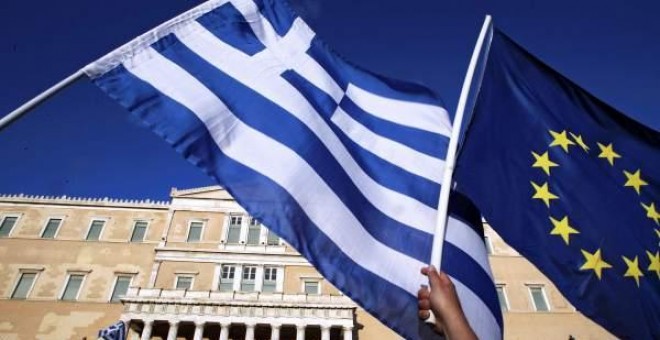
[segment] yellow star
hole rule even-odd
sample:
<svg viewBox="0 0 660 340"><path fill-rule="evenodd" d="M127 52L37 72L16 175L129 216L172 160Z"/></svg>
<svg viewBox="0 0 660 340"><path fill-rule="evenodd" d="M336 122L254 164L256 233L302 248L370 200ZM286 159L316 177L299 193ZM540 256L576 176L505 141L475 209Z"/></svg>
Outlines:
<svg viewBox="0 0 660 340"><path fill-rule="evenodd" d="M570 234L577 234L580 232L569 225L568 217L566 216L560 221L555 219L551 217L550 218L554 228L550 233L552 235L560 235L564 241L568 246Z"/></svg>
<svg viewBox="0 0 660 340"><path fill-rule="evenodd" d="M598 147L600 148L601 152L598 156L599 158L603 158L608 160L609 164L613 166L615 158L621 158L621 156L614 151L612 143L606 146L600 143L597 143Z"/></svg>
<svg viewBox="0 0 660 340"><path fill-rule="evenodd" d="M596 253L592 254L584 250L581 251L585 259L585 263L580 268L580 270L594 270L599 280L601 279L602 271L604 269L611 268L612 266L603 260L601 256L601 250L597 248Z"/></svg>
<svg viewBox="0 0 660 340"><path fill-rule="evenodd" d="M531 183L535 190L536 191L532 198L535 199L539 199L543 200L547 207L549 208L550 202L553 199L558 199L558 196L555 195L550 192L549 193L548 182L544 183L541 187L532 181Z"/></svg>
<svg viewBox="0 0 660 340"><path fill-rule="evenodd" d="M575 143L568 138L565 130L560 133L550 130L549 131L549 132L552 136L554 138L550 145L551 146L561 146L562 149L566 152L568 152L568 149L569 145L575 145Z"/></svg>
<svg viewBox="0 0 660 340"><path fill-rule="evenodd" d="M648 205L648 206L643 203L641 203L642 207L646 210L647 215L645 215L649 218L654 220L656 224L660 225L660 213L657 212L654 204L653 202Z"/></svg>
<svg viewBox="0 0 660 340"><path fill-rule="evenodd" d="M551 167L557 167L558 165L550 160L549 157L547 150L543 155L539 155L534 152L531 152L535 159L535 163L531 166L533 167L542 168L547 175L550 175L550 171Z"/></svg>
<svg viewBox="0 0 660 340"><path fill-rule="evenodd" d="M634 173L630 173L624 170L624 174L627 178L627 180L624 186L629 187L633 187L639 195L640 193L640 188L649 184L645 181L641 179L641 174L639 169Z"/></svg>
<svg viewBox="0 0 660 340"><path fill-rule="evenodd" d="M575 141L587 154L590 149L588 145L584 142L581 135L578 135L574 134L571 132L570 134Z"/></svg>
<svg viewBox="0 0 660 340"><path fill-rule="evenodd" d="M651 272L652 271L656 272L659 280L660 278L660 252L656 251L654 255L652 252L646 251L647 254L650 262L649 268L648 266L647 271Z"/></svg>
<svg viewBox="0 0 660 340"><path fill-rule="evenodd" d="M660 239L660 229L655 229L655 232Z"/></svg>
<svg viewBox="0 0 660 340"><path fill-rule="evenodd" d="M638 258L636 255L633 261L624 256L622 256L623 259L627 266L627 271L625 272L624 277L632 277L634 278L636 282L638 287L639 287L640 283L639 281L640 277L644 276L640 269L639 268Z"/></svg>

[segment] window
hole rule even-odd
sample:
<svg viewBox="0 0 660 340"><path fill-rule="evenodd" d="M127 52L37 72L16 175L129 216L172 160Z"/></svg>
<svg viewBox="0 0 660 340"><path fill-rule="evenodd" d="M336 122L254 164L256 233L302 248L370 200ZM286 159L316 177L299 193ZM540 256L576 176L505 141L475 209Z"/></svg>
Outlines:
<svg viewBox="0 0 660 340"><path fill-rule="evenodd" d="M506 295L505 288L503 285L497 285L496 287L499 303L502 311L508 311L509 307L508 308L508 303Z"/></svg>
<svg viewBox="0 0 660 340"><path fill-rule="evenodd" d="M193 286L193 277L191 276L177 276L176 281L176 285L175 289L181 290L185 289L186 290L191 290Z"/></svg>
<svg viewBox="0 0 660 340"><path fill-rule="evenodd" d="M276 290L277 272L277 268L273 267L265 267L264 270L263 284L262 291L265 292L273 292Z"/></svg>
<svg viewBox="0 0 660 340"><path fill-rule="evenodd" d="M222 268L220 280L219 287L218 287L221 292L226 292L233 291L233 285L236 267L233 265L223 265Z"/></svg>
<svg viewBox="0 0 660 340"><path fill-rule="evenodd" d="M535 311L549 311L549 307L544 291L543 286L529 286L529 289Z"/></svg>
<svg viewBox="0 0 660 340"><path fill-rule="evenodd" d="M28 296L34 284L35 279L37 274L35 273L22 272L11 296L12 299L26 299Z"/></svg>
<svg viewBox="0 0 660 340"><path fill-rule="evenodd" d="M18 219L18 217L16 216L5 216L0 224L0 237L4 237L9 236L12 230Z"/></svg>
<svg viewBox="0 0 660 340"><path fill-rule="evenodd" d="M121 275L116 277L116 281L111 294L110 302L119 302L121 297L125 296L127 292L132 280L132 276L128 275Z"/></svg>
<svg viewBox="0 0 660 340"><path fill-rule="evenodd" d="M316 295L320 294L320 289L319 281L304 281L303 285L304 289L304 293L310 295Z"/></svg>
<svg viewBox="0 0 660 340"><path fill-rule="evenodd" d="M201 239L203 226L203 222L197 221L193 221L195 222L190 222L188 235L187 238L187 242L199 242Z"/></svg>
<svg viewBox="0 0 660 340"><path fill-rule="evenodd" d="M87 241L98 241L102 232L105 222L104 220L93 220L90 227L87 235L86 238Z"/></svg>
<svg viewBox="0 0 660 340"><path fill-rule="evenodd" d="M493 250L491 241L489 237L485 235L484 236L484 241L487 252L489 255L493 254Z"/></svg>
<svg viewBox="0 0 660 340"><path fill-rule="evenodd" d="M84 275L80 274L69 274L68 279L61 297L62 300L74 301L78 299L79 292L81 287L84 280Z"/></svg>
<svg viewBox="0 0 660 340"><path fill-rule="evenodd" d="M248 233L247 244L251 245L255 245L259 244L260 233L261 229L261 225L259 221L255 218L251 218L248 230Z"/></svg>
<svg viewBox="0 0 660 340"><path fill-rule="evenodd" d="M133 231L131 237L131 242L143 242L144 240L148 224L146 221L136 221L134 225Z"/></svg>
<svg viewBox="0 0 660 340"><path fill-rule="evenodd" d="M61 224L62 220L63 219L57 218L53 218L49 219L42 233L41 238L46 239L54 239Z"/></svg>
<svg viewBox="0 0 660 340"><path fill-rule="evenodd" d="M279 245L279 236L272 231L269 230L267 236L267 245Z"/></svg>
<svg viewBox="0 0 660 340"><path fill-rule="evenodd" d="M255 287L256 271L257 268L253 266L247 266L243 267L241 284L240 287L241 291L246 292L250 292L254 291Z"/></svg>
<svg viewBox="0 0 660 340"><path fill-rule="evenodd" d="M227 243L231 243L235 244L239 242L240 238L241 227L242 221L242 217L240 216L232 216L231 215L230 220L229 228L227 236Z"/></svg>

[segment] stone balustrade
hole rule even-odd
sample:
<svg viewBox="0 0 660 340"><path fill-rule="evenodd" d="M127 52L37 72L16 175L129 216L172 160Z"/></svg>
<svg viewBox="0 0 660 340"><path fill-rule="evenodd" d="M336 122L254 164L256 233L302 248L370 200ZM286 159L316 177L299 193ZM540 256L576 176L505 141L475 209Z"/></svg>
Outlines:
<svg viewBox="0 0 660 340"><path fill-rule="evenodd" d="M141 325L140 334L141 340L151 339L156 324L160 328L167 326L167 332L160 330L162 334L167 334L167 339L175 339L179 334L178 326L183 323L195 326L193 339L200 340L205 331L205 325L218 329L217 338L221 340L227 340L233 326L243 330L240 339L255 340L255 327L259 327L262 335L265 327L270 328L267 339L274 340L288 340L280 337L280 330L284 327L290 331L289 339L303 340L310 326L320 333L320 340L333 340L332 333L337 339L352 340L356 306L349 298L342 296L269 293L257 293L177 290L131 287L122 299L124 304L123 321L133 325Z"/></svg>
<svg viewBox="0 0 660 340"><path fill-rule="evenodd" d="M123 300L128 301L139 299L157 298L162 300L173 299L184 301L189 301L200 300L208 302L213 301L214 303L225 302L237 303L242 302L275 303L282 304L331 304L344 305L352 307L355 306L350 299L342 295L320 295L298 294L271 293L249 292L230 292L208 291L196 291L168 289L131 287L128 290Z"/></svg>

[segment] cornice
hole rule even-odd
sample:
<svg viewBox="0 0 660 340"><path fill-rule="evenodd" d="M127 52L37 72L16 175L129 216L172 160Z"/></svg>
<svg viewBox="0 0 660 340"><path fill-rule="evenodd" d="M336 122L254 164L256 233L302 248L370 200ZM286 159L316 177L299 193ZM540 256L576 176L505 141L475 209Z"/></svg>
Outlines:
<svg viewBox="0 0 660 340"><path fill-rule="evenodd" d="M132 208L155 209L168 209L170 205L170 201L156 201L149 199L138 200L132 199L118 199L105 197L103 198L92 198L70 197L65 195L59 196L31 195L19 194L0 194L0 203L23 204L44 204L70 206L87 206L110 207Z"/></svg>

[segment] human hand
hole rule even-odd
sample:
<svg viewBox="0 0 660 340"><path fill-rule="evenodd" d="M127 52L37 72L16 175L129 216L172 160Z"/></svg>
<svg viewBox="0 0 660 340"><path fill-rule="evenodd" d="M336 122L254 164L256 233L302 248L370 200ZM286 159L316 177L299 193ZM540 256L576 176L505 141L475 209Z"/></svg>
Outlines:
<svg viewBox="0 0 660 340"><path fill-rule="evenodd" d="M419 309L418 314L421 319L425 320L429 318L432 312L436 319L435 328L439 333L444 333L449 339L456 340L468 340L477 339L464 314L454 286L450 279L445 273L437 271L434 266L421 268L421 273L428 277L430 286L430 291L428 286L422 286L418 292L418 299Z"/></svg>

